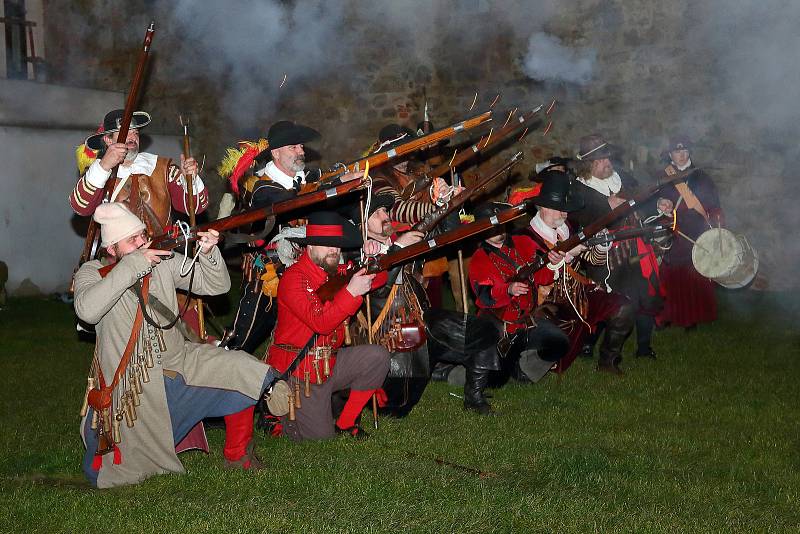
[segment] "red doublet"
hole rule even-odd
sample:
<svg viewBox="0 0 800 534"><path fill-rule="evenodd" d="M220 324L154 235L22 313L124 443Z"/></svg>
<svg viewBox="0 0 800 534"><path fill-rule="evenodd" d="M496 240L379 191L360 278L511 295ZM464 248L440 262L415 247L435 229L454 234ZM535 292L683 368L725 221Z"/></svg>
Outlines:
<svg viewBox="0 0 800 534"><path fill-rule="evenodd" d="M531 313L536 304L536 290L538 286L551 284L553 280L553 272L546 268L540 269L534 275L529 294L512 297L508 292L509 280L516 272L519 267L532 260L537 249L531 239L523 236L512 236L513 247L504 245L495 252L490 245L483 245L475 252L470 263L469 272L470 284L476 296L476 305L483 310L494 310L495 314L507 324L507 329L511 333L525 326L525 320Z"/></svg>
<svg viewBox="0 0 800 534"><path fill-rule="evenodd" d="M362 296L352 296L345 286L338 291L331 302L323 302L315 291L329 279L327 273L313 262L306 251L301 256L299 260L285 271L278 288L278 311L277 324L274 334L274 342L268 351L267 362L279 371L284 372L295 358L298 350L305 346L313 334L317 334L316 346L330 346L335 350L343 345L345 338L344 322L357 312L361 306L363 300ZM294 376L302 379L305 371L310 372L312 381L317 380L311 357L306 356L293 372ZM373 287L377 287L386 281L385 272L378 275L373 282ZM330 359L331 374L335 363L335 356Z"/></svg>

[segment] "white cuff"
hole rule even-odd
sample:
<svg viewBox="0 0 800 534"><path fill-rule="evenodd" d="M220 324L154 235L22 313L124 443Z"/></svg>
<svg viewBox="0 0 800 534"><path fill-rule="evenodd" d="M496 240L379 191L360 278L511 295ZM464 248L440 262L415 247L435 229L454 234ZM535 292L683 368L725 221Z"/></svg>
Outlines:
<svg viewBox="0 0 800 534"><path fill-rule="evenodd" d="M86 182L90 185L98 189L103 188L110 177L111 172L103 169L100 164L100 159L98 158L88 168L84 176Z"/></svg>
<svg viewBox="0 0 800 534"><path fill-rule="evenodd" d="M613 244L614 243L610 242L608 243L595 245L595 247L597 251L602 253L606 253L612 248Z"/></svg>

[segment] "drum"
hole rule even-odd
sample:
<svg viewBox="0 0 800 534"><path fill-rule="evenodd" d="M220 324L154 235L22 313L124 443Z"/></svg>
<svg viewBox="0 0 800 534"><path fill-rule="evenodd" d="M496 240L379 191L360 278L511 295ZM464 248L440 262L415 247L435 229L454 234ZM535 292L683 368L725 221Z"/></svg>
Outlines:
<svg viewBox="0 0 800 534"><path fill-rule="evenodd" d="M745 236L738 236L723 228L712 228L700 235L695 242L692 251L692 261L695 268L700 274L714 281L724 287L733 289L744 287L753 280L758 270L759 263L757 251L751 247Z"/></svg>

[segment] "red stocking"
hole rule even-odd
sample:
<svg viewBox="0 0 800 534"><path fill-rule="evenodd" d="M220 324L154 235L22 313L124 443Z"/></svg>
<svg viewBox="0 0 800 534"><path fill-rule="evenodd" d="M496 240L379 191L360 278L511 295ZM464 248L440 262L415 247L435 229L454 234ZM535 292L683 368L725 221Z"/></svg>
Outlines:
<svg viewBox="0 0 800 534"><path fill-rule="evenodd" d="M351 390L349 397L340 415L336 424L341 429L346 429L354 426L357 418L371 397L375 390Z"/></svg>
<svg viewBox="0 0 800 534"><path fill-rule="evenodd" d="M245 454L247 446L253 437L254 429L253 419L255 406L252 406L241 411L224 417L226 428L225 442L223 451L224 457L230 461L237 461Z"/></svg>

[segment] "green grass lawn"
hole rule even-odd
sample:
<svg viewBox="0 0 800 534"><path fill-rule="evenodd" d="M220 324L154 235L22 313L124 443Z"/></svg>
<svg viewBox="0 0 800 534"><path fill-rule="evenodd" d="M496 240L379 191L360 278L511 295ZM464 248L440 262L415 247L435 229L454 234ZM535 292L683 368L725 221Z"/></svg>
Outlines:
<svg viewBox="0 0 800 534"><path fill-rule="evenodd" d="M462 411L457 388L431 384L419 406L404 420L382 419L381 428L363 443L341 438L326 442L297 444L258 435L258 450L271 469L256 473L230 472L222 469L222 429L209 430L212 455L193 452L182 455L187 475L155 477L138 486L102 491L88 489L79 470L82 450L77 419L92 345L76 340L70 307L54 300L12 300L0 314L0 395L2 407L0 446L0 531L7 532L390 532L572 532L759 532L800 530L800 438L798 434L800 359L800 336L794 326L798 310L778 315L768 297L751 293L724 294L720 322L689 333L676 329L657 332L655 347L661 358L657 361L632 359L628 345L624 379L595 373L591 362L579 359L559 383L553 376L535 386L510 385L493 391L493 404L502 416L488 419ZM488 472L485 477L441 463L437 459Z"/></svg>

